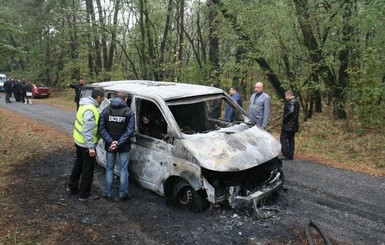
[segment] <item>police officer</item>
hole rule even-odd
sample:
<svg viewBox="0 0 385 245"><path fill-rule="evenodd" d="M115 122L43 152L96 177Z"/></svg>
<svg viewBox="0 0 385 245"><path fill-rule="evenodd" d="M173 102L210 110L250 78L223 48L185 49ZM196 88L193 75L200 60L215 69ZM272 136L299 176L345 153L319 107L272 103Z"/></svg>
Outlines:
<svg viewBox="0 0 385 245"><path fill-rule="evenodd" d="M118 91L115 98L111 100L111 104L102 111L100 118L99 129L101 136L105 140L106 158L106 172L105 181L104 198L110 201L114 200L113 186L115 161L118 153L119 154L120 164L120 185L119 196L121 201L127 201L130 197L128 191L128 182L129 176L128 172L129 156L129 152L131 148L131 142L130 138L133 136L135 129L135 118L134 113L127 104L128 94L124 91Z"/></svg>

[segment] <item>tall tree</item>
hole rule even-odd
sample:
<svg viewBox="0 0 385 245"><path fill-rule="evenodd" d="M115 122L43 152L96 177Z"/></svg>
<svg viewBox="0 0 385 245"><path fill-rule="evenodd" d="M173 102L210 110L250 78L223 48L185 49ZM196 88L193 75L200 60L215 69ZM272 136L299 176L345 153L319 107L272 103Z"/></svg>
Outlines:
<svg viewBox="0 0 385 245"><path fill-rule="evenodd" d="M165 59L166 45L171 27L171 19L173 7L173 0L168 0L166 16L166 19L164 27L163 34L160 46L160 50L159 52L160 54L158 68L160 70L158 78L160 79L158 80L163 80L164 78L164 72L163 72L165 64Z"/></svg>
<svg viewBox="0 0 385 245"><path fill-rule="evenodd" d="M209 34L208 32L209 42L209 59L211 71L210 72L210 79L214 82L219 82L219 71L220 73L219 58L220 53L219 50L219 40L217 32L218 33L219 32L218 27L217 14L218 16L217 8L216 4L218 4L218 1L214 0L209 0L207 4L209 8L208 18Z"/></svg>
<svg viewBox="0 0 385 245"><path fill-rule="evenodd" d="M116 0L114 3L114 13L112 26L111 31L111 40L110 45L108 62L106 66L106 70L109 71L111 71L113 66L114 54L116 49L116 45L117 39L116 41L118 24L118 19L120 8L121 2L120 0Z"/></svg>
<svg viewBox="0 0 385 245"><path fill-rule="evenodd" d="M98 33L98 31L94 9L93 1L91 0L86 0L87 21L90 29L88 43L89 54L88 55L88 62L90 75L94 73L98 75L102 68L102 59L100 51L101 50L100 39ZM93 62L93 57L95 57L95 65Z"/></svg>
<svg viewBox="0 0 385 245"><path fill-rule="evenodd" d="M183 68L182 70L183 65L184 55L184 50L185 22L185 0L180 0L179 3L179 33L178 37L179 37L178 47L178 51L177 68L178 72L177 73L177 81L181 81L182 79L182 74Z"/></svg>

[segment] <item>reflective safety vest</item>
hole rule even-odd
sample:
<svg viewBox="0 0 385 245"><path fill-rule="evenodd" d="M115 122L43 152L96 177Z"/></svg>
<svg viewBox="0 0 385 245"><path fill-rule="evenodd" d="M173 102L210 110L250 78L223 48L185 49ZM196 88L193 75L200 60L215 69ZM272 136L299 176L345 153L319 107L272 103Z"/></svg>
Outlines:
<svg viewBox="0 0 385 245"><path fill-rule="evenodd" d="M96 144L100 138L100 136L98 132L98 124L100 115L98 110L96 106L91 104L86 104L88 105L82 105L80 106L76 115L75 125L74 130L73 136L76 142L78 142L82 144L86 144L85 143L84 137L82 133L83 129L83 114L84 114L86 110L90 110L94 113L95 119L95 124L93 138L93 143Z"/></svg>

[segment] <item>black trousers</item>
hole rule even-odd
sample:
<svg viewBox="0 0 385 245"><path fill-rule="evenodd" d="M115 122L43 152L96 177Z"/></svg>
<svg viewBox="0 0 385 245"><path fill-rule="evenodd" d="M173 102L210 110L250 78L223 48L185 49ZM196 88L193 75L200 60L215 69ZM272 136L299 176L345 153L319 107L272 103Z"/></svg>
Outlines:
<svg viewBox="0 0 385 245"><path fill-rule="evenodd" d="M5 98L6 102L10 102L10 97L11 99L12 92L6 92L6 97Z"/></svg>
<svg viewBox="0 0 385 245"><path fill-rule="evenodd" d="M93 180L95 165L96 164L95 157L90 157L89 154L88 149L79 146L75 144L76 148L76 159L73 167L68 185L72 192L79 192L79 197L86 198L90 195L92 182Z"/></svg>
<svg viewBox="0 0 385 245"><path fill-rule="evenodd" d="M283 130L281 130L280 141L280 142L282 146L282 155L288 159L293 160L295 148L295 132Z"/></svg>

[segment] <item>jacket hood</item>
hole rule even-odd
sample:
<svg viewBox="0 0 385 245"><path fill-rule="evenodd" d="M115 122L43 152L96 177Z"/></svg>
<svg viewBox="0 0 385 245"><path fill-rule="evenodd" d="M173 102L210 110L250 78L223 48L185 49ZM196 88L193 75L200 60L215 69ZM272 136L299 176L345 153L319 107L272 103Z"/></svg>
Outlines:
<svg viewBox="0 0 385 245"><path fill-rule="evenodd" d="M84 105L92 104L96 106L97 107L99 106L98 102L90 96L89 97L81 98L79 102L79 106Z"/></svg>
<svg viewBox="0 0 385 245"><path fill-rule="evenodd" d="M127 107L128 106L126 102L123 100L119 98L116 98L112 99L110 104L111 108L117 108L115 109Z"/></svg>
<svg viewBox="0 0 385 245"><path fill-rule="evenodd" d="M281 149L281 145L277 139L266 131L255 126L251 128L244 124L241 124L230 128L226 128L205 134L189 135L184 139L182 141L183 146L194 156L202 167L216 171L239 171L249 169L272 159L278 155Z"/></svg>

